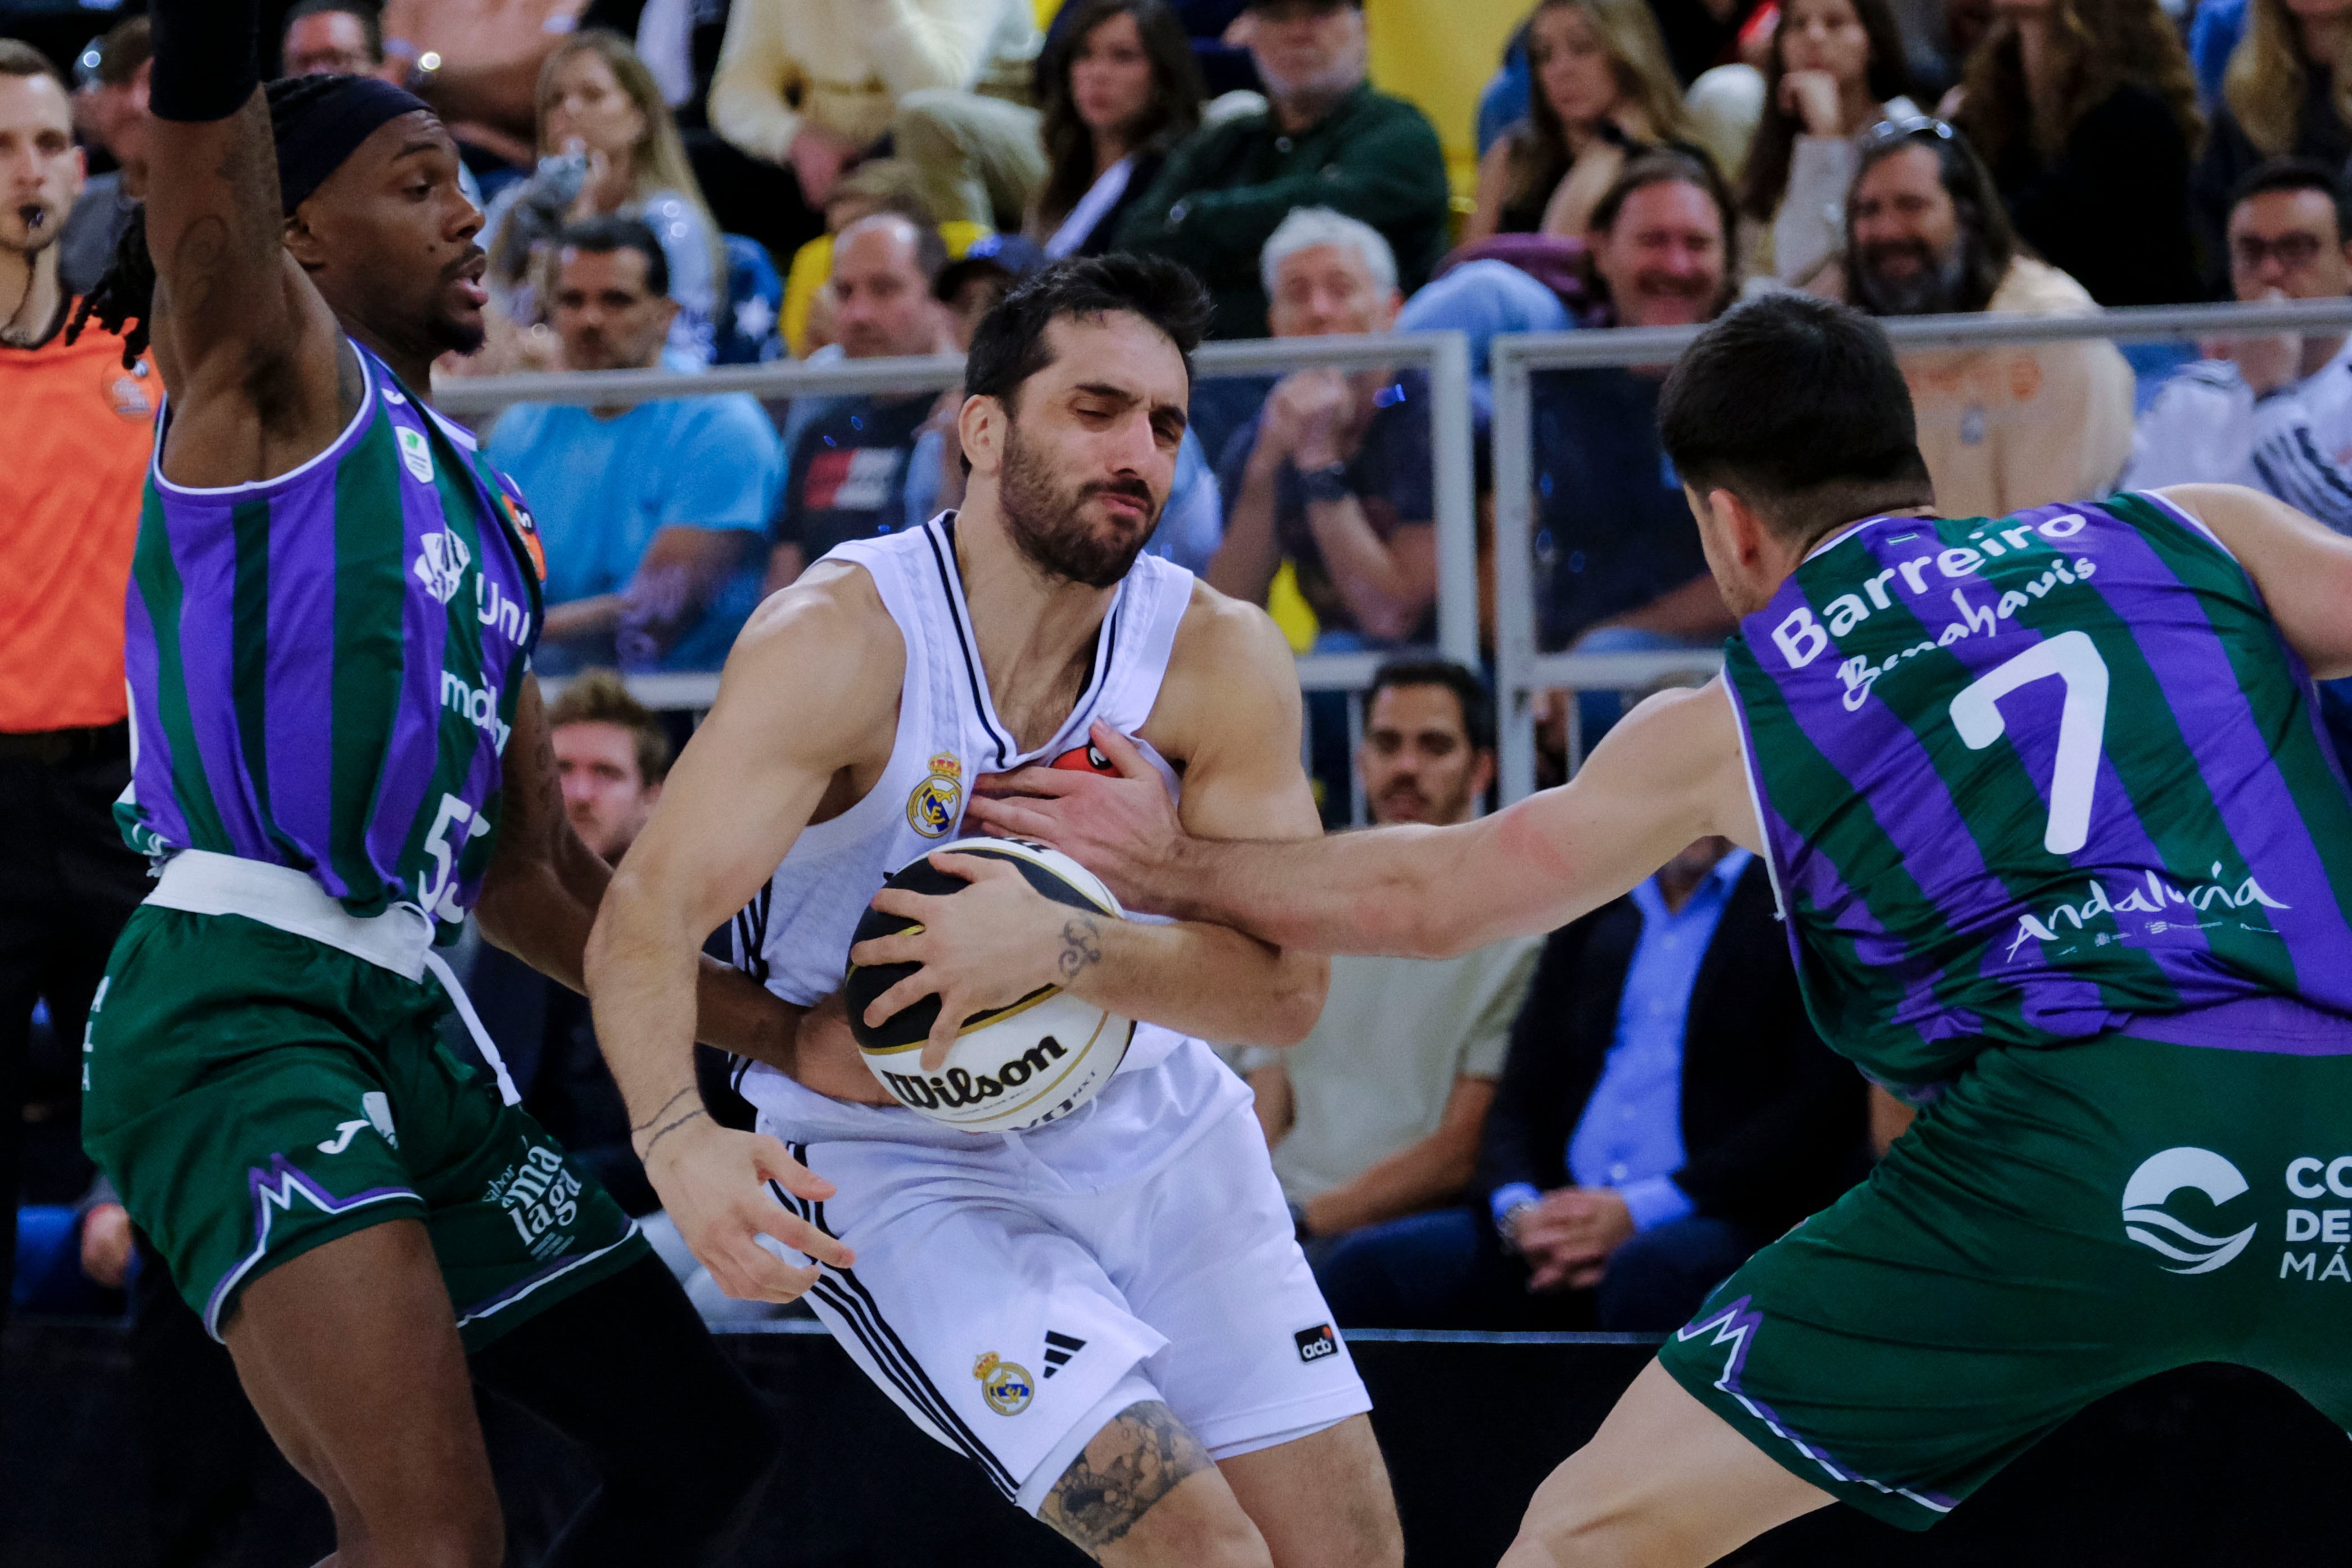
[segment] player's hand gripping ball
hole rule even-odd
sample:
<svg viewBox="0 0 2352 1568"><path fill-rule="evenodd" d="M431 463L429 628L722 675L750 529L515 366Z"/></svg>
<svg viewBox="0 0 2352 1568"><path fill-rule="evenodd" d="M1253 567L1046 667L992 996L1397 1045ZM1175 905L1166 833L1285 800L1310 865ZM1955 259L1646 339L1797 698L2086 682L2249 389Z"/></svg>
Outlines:
<svg viewBox="0 0 2352 1568"><path fill-rule="evenodd" d="M1135 1023L1048 984L1005 1006L965 1018L940 1071L923 1073L920 1056L941 1004L938 995L926 997L875 1027L865 1023L866 1011L877 998L917 969L913 964L863 967L851 963L844 981L849 1020L867 1068L899 1103L942 1124L975 1133L1022 1132L1066 1115L1099 1092L1124 1058ZM908 863L889 878L886 886L928 895L952 895L971 884L929 864L931 852L952 852L1009 862L1042 896L1088 913L1123 920L1125 914L1109 890L1075 860L1042 845L998 837L957 840ZM853 945L912 929L915 922L868 907L856 929Z"/></svg>

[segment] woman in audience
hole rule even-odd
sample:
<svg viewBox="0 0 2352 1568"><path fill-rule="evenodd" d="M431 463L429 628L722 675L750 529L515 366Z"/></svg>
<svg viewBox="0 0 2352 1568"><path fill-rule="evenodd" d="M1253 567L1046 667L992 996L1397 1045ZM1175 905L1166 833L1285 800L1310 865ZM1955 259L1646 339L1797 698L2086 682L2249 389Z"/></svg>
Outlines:
<svg viewBox="0 0 2352 1568"><path fill-rule="evenodd" d="M1041 131L1050 172L1028 225L1030 235L1051 257L1103 253L1128 204L1150 185L1170 147L1198 126L1204 89L1184 26L1164 0L1082 0L1066 27L1058 30L1038 73L1045 88Z"/></svg>
<svg viewBox="0 0 2352 1568"><path fill-rule="evenodd" d="M2352 0L2251 0L2247 30L2230 56L2209 140L2196 172L2193 202L2209 291L2226 296L2229 271L2224 232L2231 195L2241 179L2262 162L2282 156L2310 158L2339 170L2352 158Z"/></svg>
<svg viewBox="0 0 2352 1568"><path fill-rule="evenodd" d="M1475 209L1463 230L1463 243L1475 244L1499 234L1538 232L1580 238L1592 207L1610 186L1629 152L1667 141L1688 141L1692 133L1657 22L1644 0L1542 0L1528 23L1527 45L1535 83L1527 117L1508 131L1481 160Z"/></svg>
<svg viewBox="0 0 2352 1568"><path fill-rule="evenodd" d="M537 298L537 266L564 225L593 216L618 214L642 218L659 238L670 273L670 296L679 307L664 355L664 365L687 371L709 364L712 355L713 319L727 275L724 244L687 159L672 116L648 68L627 40L603 29L587 29L560 44L540 71L536 93L540 163L536 174L501 193L489 208L482 241L489 256L488 287L494 306L513 324L527 329L543 320L545 305Z"/></svg>
<svg viewBox="0 0 2352 1568"><path fill-rule="evenodd" d="M2203 132L2191 68L2178 34L2156 0L1995 0L1995 24L1965 65L1955 121L1983 155L2020 236L2105 306L2171 303L2195 298L2200 293L2188 218L2189 172Z"/></svg>
<svg viewBox="0 0 2352 1568"><path fill-rule="evenodd" d="M1856 164L1853 138L1878 121L1916 117L1920 111L1907 96L1908 77L1901 35L1886 0L1786 0L1765 67L1765 105L1741 181L1739 205L1748 219L1742 272L1748 278L1772 277L1801 287L1836 256L1842 242L1843 201Z"/></svg>

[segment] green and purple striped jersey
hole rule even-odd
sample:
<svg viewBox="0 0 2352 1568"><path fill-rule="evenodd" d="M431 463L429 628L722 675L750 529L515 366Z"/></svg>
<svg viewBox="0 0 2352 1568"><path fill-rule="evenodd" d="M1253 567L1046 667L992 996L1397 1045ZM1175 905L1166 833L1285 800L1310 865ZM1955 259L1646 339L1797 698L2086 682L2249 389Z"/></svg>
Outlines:
<svg viewBox="0 0 2352 1568"><path fill-rule="evenodd" d="M1811 554L1730 647L1727 671L1803 990L1823 1037L1884 1082L1918 1088L1947 1079L1986 1044L2040 1046L2110 1032L2279 1051L2344 1051L2352 1035L2352 795L2320 730L2308 671L2278 632L2250 578L2203 525L2151 494L1987 519L1875 518L1841 531Z"/></svg>
<svg viewBox="0 0 2352 1568"><path fill-rule="evenodd" d="M355 915L412 904L452 934L477 895L494 845L505 747L540 624L541 565L535 527L510 485L480 456L471 435L417 403L382 361L354 342L365 385L359 411L328 450L278 478L224 489L188 489L163 478L160 457L170 409L160 418L128 593L127 662L134 743L132 787L116 810L130 843L151 856L195 848L304 870Z"/></svg>

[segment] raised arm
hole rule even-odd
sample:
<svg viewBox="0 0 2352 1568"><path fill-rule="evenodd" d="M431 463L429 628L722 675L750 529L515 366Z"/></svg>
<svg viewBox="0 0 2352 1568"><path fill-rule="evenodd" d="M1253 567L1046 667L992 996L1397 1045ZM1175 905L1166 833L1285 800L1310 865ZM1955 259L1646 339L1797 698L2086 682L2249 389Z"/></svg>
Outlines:
<svg viewBox="0 0 2352 1568"><path fill-rule="evenodd" d="M1449 958L1506 936L1548 932L1624 893L1695 839L1715 833L1762 849L1728 695L1719 679L1701 690L1664 693L1646 700L1614 728L1570 782L1471 823L1452 827L1396 826L1285 844L1198 838L1142 791L1122 781L1033 769L1006 780L1006 788L1047 799L1004 798L975 806L993 831L1045 840L1079 858L1137 907L1233 925L1269 942L1312 951Z"/></svg>
<svg viewBox="0 0 2352 1568"><path fill-rule="evenodd" d="M2284 503L2250 488L2221 485L2186 485L2168 487L2158 494L2209 528L2252 578L2281 632L2320 680L2352 675L2352 541Z"/></svg>
<svg viewBox="0 0 2352 1568"><path fill-rule="evenodd" d="M1153 924L1078 916L1034 894L1011 867L967 857L941 854L933 864L969 876L975 885L951 895L930 897L894 891L877 895L875 907L919 920L921 929L859 945L851 957L863 964L915 963L921 967L871 1004L867 1020L877 1023L928 994L940 995L940 1022L926 1050L925 1071L936 1071L961 1019L1052 982L1121 1014L1226 1044L1292 1045L1309 1030L1321 1011L1328 974L1324 959L1253 938L1229 926L1192 922ZM1200 587L1178 636L1167 679L1143 736L1185 768L1181 819L1191 832L1279 840L1313 838L1321 828L1299 760L1300 701L1290 651L1265 613ZM1160 778L1126 737L1097 726L1095 741L1131 784L1169 803Z"/></svg>
<svg viewBox="0 0 2352 1568"><path fill-rule="evenodd" d="M612 879L588 944L587 977L599 1041L631 1113L633 1145L687 1242L730 1295L790 1301L814 1281L810 1270L791 1269L755 1244L761 1232L826 1262L845 1263L847 1252L787 1213L760 1186L772 1176L803 1196L818 1196L777 1140L721 1129L701 1112L692 1065L690 998L703 939L746 904L780 862L844 769L861 763L877 734L887 737L904 664L904 646L863 570L831 565L761 606L730 656L715 706L667 778L660 805Z"/></svg>
<svg viewBox="0 0 2352 1568"><path fill-rule="evenodd" d="M272 477L305 462L331 444L351 410L339 392L341 332L327 305L287 251L269 111L257 80L255 0L157 0L152 10L154 50L150 107L170 127L153 139L144 222L157 282L149 329L159 366L172 394L173 416L163 459L167 477L193 486L225 486Z"/></svg>

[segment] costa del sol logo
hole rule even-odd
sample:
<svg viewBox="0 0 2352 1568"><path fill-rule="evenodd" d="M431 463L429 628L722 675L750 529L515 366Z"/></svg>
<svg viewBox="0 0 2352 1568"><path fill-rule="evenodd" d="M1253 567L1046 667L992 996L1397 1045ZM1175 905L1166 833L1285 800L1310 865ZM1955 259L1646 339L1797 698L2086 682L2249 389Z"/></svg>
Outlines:
<svg viewBox="0 0 2352 1568"><path fill-rule="evenodd" d="M2188 1275L2215 1271L2235 1259L2254 1237L2258 1223L2223 1238L2206 1235L2178 1219L2162 1207L2175 1192L2193 1186L2218 1207L2246 1193L2249 1185L2236 1167L2221 1155L2202 1148L2183 1145L2160 1152L2143 1162L2127 1180L2121 1202L2126 1237L2173 1261L2160 1266L2168 1272Z"/></svg>
<svg viewBox="0 0 2352 1568"><path fill-rule="evenodd" d="M983 1397L991 1408L999 1414L1009 1416L1018 1415L1028 1406L1034 1394L1034 1385L1028 1371L1018 1364L1002 1360L994 1352L982 1354L976 1360L973 1375L981 1384Z"/></svg>
<svg viewBox="0 0 2352 1568"><path fill-rule="evenodd" d="M959 820L961 797L961 763L952 753L941 752L929 760L928 775L909 794L907 810L909 824L923 836L935 839L945 836Z"/></svg>

